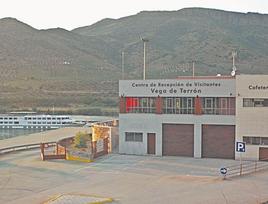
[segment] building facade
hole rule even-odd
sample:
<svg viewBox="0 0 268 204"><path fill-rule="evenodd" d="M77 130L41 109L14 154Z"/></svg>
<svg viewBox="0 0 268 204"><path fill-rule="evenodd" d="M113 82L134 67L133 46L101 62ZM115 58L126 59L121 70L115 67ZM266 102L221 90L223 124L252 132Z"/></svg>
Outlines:
<svg viewBox="0 0 268 204"><path fill-rule="evenodd" d="M236 140L246 142L246 152L241 155L246 159L253 159L268 160L268 75L236 75L236 90L237 94L236 101ZM236 154L236 158L239 158L239 154Z"/></svg>
<svg viewBox="0 0 268 204"><path fill-rule="evenodd" d="M119 86L120 103L119 128L120 134L119 149L119 153L144 155L147 154L153 154L161 156L187 156L199 158L203 157L235 159L234 147L235 135L235 78L231 77L202 77L194 78L182 78L174 80L126 80L120 81Z"/></svg>
<svg viewBox="0 0 268 204"><path fill-rule="evenodd" d="M248 159L254 159L265 158L267 153L268 113L267 103L268 95L268 76L253 75L242 75L234 77L187 77L170 80L123 80L119 82L120 109L119 120L119 152L125 154L130 154L141 155L152 154L160 156L186 156L198 158L216 158L235 159L241 155L235 153L235 141L245 141L247 151L243 156ZM250 107L255 103L259 104L262 100L263 107ZM254 122L250 122L253 118Z"/></svg>

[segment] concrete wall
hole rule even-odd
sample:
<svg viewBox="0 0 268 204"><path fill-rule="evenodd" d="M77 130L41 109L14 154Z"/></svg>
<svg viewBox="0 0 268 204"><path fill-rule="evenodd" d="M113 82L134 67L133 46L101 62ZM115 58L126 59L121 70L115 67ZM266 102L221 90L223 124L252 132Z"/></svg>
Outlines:
<svg viewBox="0 0 268 204"><path fill-rule="evenodd" d="M235 125L235 116L221 115L189 115L163 114L159 115L155 114L133 114L130 113L126 114L120 114L119 117L120 124L119 129L119 153L142 155L147 154L147 133L156 133L156 155L162 156L162 123L179 124L194 124L194 157L201 158L202 150L202 124L232 125ZM143 132L143 142L125 142L125 132Z"/></svg>
<svg viewBox="0 0 268 204"><path fill-rule="evenodd" d="M268 107L243 107L243 98L268 98L268 89L252 89L252 86L268 86L268 75L237 75L236 78L236 92L237 96L236 103L236 141L243 141L243 136L268 137ZM246 152L241 154L244 159L259 160L259 147L261 146L255 145L246 145ZM239 153L236 153L236 159L239 159L240 156Z"/></svg>

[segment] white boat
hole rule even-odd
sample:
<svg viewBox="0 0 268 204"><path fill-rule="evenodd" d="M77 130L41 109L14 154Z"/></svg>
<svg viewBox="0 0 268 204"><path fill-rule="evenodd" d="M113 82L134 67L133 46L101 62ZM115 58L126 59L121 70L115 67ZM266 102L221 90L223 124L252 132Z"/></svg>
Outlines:
<svg viewBox="0 0 268 204"><path fill-rule="evenodd" d="M0 114L0 128L24 129L32 129L36 128L47 129L55 129L66 126L69 126L73 124L73 121L71 117L66 115L45 115L37 114L33 112L12 112L8 114Z"/></svg>

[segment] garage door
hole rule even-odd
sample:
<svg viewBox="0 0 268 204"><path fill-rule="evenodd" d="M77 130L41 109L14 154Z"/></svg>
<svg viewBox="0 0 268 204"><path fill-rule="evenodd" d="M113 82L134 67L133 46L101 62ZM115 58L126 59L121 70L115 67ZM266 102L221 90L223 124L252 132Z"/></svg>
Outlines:
<svg viewBox="0 0 268 204"><path fill-rule="evenodd" d="M235 157L235 126L229 125L202 125L202 157L207 158L215 158L234 159Z"/></svg>
<svg viewBox="0 0 268 204"><path fill-rule="evenodd" d="M259 150L259 160L266 161L268 161L268 148L266 148L260 147Z"/></svg>
<svg viewBox="0 0 268 204"><path fill-rule="evenodd" d="M163 124L163 155L168 156L188 156L193 157L194 151L194 127L193 125L179 124Z"/></svg>

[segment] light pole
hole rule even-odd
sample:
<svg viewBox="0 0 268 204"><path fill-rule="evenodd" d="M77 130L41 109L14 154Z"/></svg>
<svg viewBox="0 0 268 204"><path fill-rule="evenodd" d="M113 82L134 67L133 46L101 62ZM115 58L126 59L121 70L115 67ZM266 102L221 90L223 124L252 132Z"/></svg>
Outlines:
<svg viewBox="0 0 268 204"><path fill-rule="evenodd" d="M149 40L145 38L141 38L141 39L143 42L143 53L144 51L143 55L144 53L143 66L143 80L147 79L146 78L146 43L150 41Z"/></svg>
<svg viewBox="0 0 268 204"><path fill-rule="evenodd" d="M121 60L122 58L121 64L122 62L121 66L122 70L122 79L126 78L124 76L124 51L122 51L121 56L122 54L121 58L122 56Z"/></svg>

